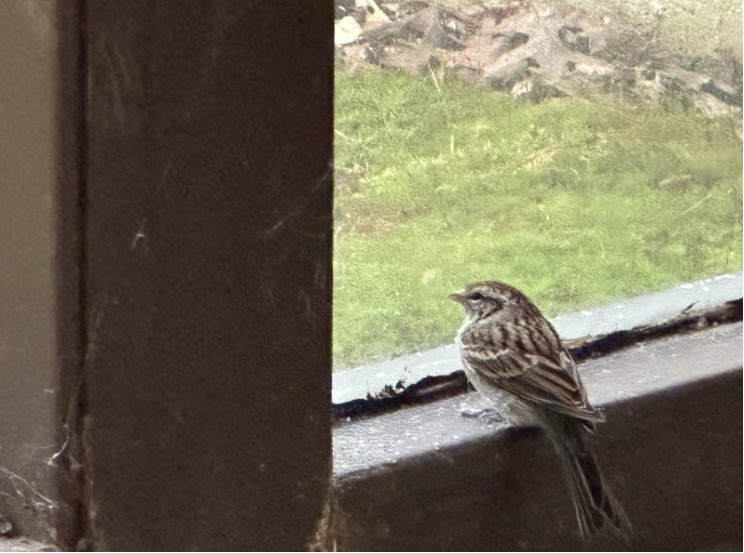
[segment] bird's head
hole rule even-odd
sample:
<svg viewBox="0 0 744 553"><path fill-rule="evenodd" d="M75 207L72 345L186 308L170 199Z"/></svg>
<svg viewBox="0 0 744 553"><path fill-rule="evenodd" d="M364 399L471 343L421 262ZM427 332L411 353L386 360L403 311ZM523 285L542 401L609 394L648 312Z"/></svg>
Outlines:
<svg viewBox="0 0 744 553"><path fill-rule="evenodd" d="M536 309L527 297L514 287L499 281L484 281L470 284L461 292L449 295L450 300L460 303L464 308L469 319L479 319L487 317L503 309L512 307L528 309Z"/></svg>

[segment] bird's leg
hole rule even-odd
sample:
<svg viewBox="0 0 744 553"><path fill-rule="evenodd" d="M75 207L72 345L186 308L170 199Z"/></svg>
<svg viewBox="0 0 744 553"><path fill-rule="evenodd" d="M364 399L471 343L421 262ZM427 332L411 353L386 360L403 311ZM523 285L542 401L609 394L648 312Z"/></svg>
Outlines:
<svg viewBox="0 0 744 553"><path fill-rule="evenodd" d="M496 409L491 407L487 407L479 409L462 408L460 411L460 415L467 418L476 418L481 420L488 424L496 424L500 425L504 423L504 419Z"/></svg>

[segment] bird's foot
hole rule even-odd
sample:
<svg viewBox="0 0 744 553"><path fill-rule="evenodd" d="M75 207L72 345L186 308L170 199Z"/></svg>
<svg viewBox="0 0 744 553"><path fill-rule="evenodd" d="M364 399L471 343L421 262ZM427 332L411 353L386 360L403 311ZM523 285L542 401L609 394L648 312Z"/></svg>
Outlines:
<svg viewBox="0 0 744 553"><path fill-rule="evenodd" d="M474 410L467 408L463 408L460 412L461 416L468 418L476 418L481 420L487 424L497 424L499 425L504 423L503 417L493 408L486 408Z"/></svg>

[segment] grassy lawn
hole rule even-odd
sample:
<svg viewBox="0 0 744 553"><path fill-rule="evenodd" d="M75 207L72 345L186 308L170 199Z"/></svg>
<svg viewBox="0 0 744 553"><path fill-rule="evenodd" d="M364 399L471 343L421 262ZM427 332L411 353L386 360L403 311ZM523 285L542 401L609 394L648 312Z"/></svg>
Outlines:
<svg viewBox="0 0 744 553"><path fill-rule="evenodd" d="M615 96L552 99L539 105L514 104L507 96L446 79L437 88L431 79L374 68L354 74L336 72L334 312L334 369L450 342L461 322L461 309L445 297L473 280L500 279L523 289L548 316L710 275L742 269L742 145L731 120L712 120L674 106L632 105Z"/></svg>

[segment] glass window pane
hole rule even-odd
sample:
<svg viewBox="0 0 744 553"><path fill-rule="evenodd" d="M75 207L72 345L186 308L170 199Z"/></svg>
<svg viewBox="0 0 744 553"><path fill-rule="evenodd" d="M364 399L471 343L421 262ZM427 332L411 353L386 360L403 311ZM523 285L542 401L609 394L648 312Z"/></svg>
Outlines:
<svg viewBox="0 0 744 553"><path fill-rule="evenodd" d="M474 280L499 279L523 289L548 317L706 277L741 271L742 247L741 2L730 0L711 4L692 1L646 2L577 1L559 6L555 2L489 3L463 1L382 3L337 1L337 50L335 144L334 366L336 370L452 342L462 313L446 296Z"/></svg>

